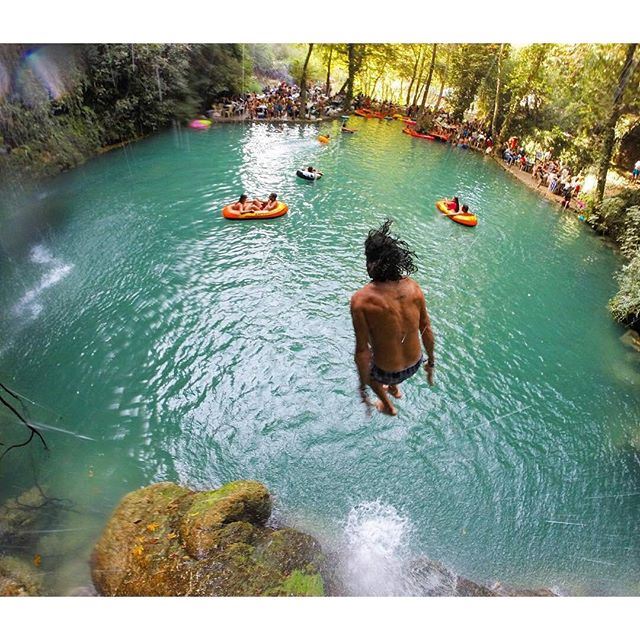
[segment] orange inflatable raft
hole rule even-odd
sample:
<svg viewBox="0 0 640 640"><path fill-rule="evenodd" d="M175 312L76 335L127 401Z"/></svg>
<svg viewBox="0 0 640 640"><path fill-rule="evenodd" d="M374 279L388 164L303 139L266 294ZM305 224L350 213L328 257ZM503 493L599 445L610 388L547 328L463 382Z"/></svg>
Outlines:
<svg viewBox="0 0 640 640"><path fill-rule="evenodd" d="M471 212L467 213L454 213L448 208L446 199L436 202L436 207L444 214L455 222L465 226L476 226L478 221L477 216Z"/></svg>
<svg viewBox="0 0 640 640"><path fill-rule="evenodd" d="M223 218L237 220L244 220L267 219L279 217L285 215L288 211L288 207L285 203L277 201L277 205L273 210L267 211L259 211L243 213L239 213L230 208L236 203L229 204L222 209Z"/></svg>

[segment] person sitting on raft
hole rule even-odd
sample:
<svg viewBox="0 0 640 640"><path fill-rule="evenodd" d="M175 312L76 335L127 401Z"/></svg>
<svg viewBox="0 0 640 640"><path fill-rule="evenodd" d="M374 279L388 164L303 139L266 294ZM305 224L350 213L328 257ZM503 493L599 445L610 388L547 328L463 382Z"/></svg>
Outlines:
<svg viewBox="0 0 640 640"><path fill-rule="evenodd" d="M231 211L242 214L242 213L246 213L256 211L256 206L255 201L247 201L248 196L246 194L242 194L237 202L230 207Z"/></svg>
<svg viewBox="0 0 640 640"><path fill-rule="evenodd" d="M461 213L463 215L470 215L468 204L467 206L466 204L462 206Z"/></svg>
<svg viewBox="0 0 640 640"><path fill-rule="evenodd" d="M321 176L324 174L316 168L312 167L313 166L308 166L306 170L308 174L316 174L317 176Z"/></svg>
<svg viewBox="0 0 640 640"><path fill-rule="evenodd" d="M456 213L460 211L460 206L458 197L453 197L453 199L452 200L447 202L447 208L452 211Z"/></svg>
<svg viewBox="0 0 640 640"><path fill-rule="evenodd" d="M271 193L266 201L264 201L257 199L254 200L253 203L257 208L256 210L265 211L270 211L276 208L278 204L277 201L277 193Z"/></svg>

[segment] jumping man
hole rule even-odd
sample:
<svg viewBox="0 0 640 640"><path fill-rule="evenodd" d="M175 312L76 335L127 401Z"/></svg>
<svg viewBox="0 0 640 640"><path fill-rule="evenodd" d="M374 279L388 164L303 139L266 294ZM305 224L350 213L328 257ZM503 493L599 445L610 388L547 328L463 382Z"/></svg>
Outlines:
<svg viewBox="0 0 640 640"><path fill-rule="evenodd" d="M363 402L369 407L366 386L370 386L379 399L376 405L379 411L396 416L397 410L391 402L388 393L395 398L403 397L397 385L416 373L423 361L420 335L427 354L425 369L429 384L433 384L434 356L434 339L423 293L419 285L408 276L416 270L413 260L414 255L405 242L388 235L392 220L387 220L379 229L370 231L365 242L366 267L372 281L356 292L351 299L351 312L356 340L355 359L360 381L360 395Z"/></svg>

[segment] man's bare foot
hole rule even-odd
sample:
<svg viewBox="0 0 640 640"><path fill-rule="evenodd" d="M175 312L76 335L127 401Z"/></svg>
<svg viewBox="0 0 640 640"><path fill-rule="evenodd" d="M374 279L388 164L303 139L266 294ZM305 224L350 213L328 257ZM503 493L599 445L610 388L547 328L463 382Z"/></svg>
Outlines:
<svg viewBox="0 0 640 640"><path fill-rule="evenodd" d="M388 406L379 399L376 403L376 408L382 413L393 416L397 415L397 410L390 402Z"/></svg>
<svg viewBox="0 0 640 640"><path fill-rule="evenodd" d="M384 385L385 390L392 396L397 399L399 399L403 397L402 393L399 389L397 385Z"/></svg>

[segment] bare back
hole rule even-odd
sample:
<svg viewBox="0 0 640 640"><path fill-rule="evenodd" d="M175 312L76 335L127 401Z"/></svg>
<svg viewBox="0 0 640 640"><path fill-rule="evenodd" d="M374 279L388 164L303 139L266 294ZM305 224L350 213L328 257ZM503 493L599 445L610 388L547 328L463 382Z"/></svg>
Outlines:
<svg viewBox="0 0 640 640"><path fill-rule="evenodd" d="M353 307L361 310L366 320L368 332L368 340L373 352L375 364L382 369L388 371L399 371L409 367L417 362L421 354L421 348L419 331L422 310L424 306L424 297L418 283L407 277L398 281L378 282L370 283L355 293L352 299Z"/></svg>

